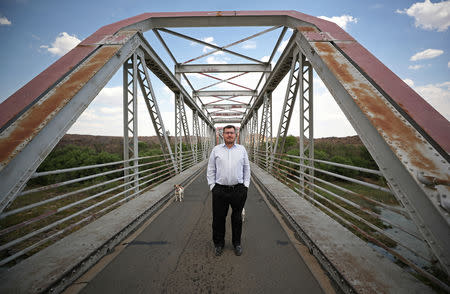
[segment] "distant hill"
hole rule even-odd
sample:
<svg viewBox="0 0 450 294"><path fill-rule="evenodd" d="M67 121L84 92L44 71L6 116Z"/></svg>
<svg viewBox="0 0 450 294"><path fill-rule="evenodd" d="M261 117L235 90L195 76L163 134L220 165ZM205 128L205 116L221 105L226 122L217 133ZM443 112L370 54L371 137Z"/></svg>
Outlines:
<svg viewBox="0 0 450 294"><path fill-rule="evenodd" d="M97 152L104 151L111 153L116 153L121 154L123 149L123 137L107 136L84 135L72 134L66 134L59 142L56 147L63 147L67 145L73 145L87 147L91 148L97 151ZM159 145L159 141L157 136L143 136L138 138L140 142L144 142L151 146L152 145Z"/></svg>
<svg viewBox="0 0 450 294"><path fill-rule="evenodd" d="M360 136L354 135L356 136L338 137L333 137L319 138L314 140L315 143L324 143L339 144L358 145L364 145L359 137Z"/></svg>
<svg viewBox="0 0 450 294"><path fill-rule="evenodd" d="M66 134L57 145L57 147L63 147L67 145L72 145L90 147L98 152L103 151L120 154L122 153L123 143L123 137L109 136L81 135L75 134ZM314 139L316 144L324 144L363 145L363 144L358 136L350 136L346 137L331 137ZM143 136L138 138L140 142L144 142L151 146L160 145L157 136ZM169 137L172 144L173 142L173 137Z"/></svg>

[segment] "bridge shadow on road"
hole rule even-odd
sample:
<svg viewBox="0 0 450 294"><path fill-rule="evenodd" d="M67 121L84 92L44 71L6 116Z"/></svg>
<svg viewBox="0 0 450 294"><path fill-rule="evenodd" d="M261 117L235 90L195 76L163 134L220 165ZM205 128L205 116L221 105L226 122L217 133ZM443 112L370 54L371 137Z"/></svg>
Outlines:
<svg viewBox="0 0 450 294"><path fill-rule="evenodd" d="M283 229L253 184L250 186L246 206L246 220L243 226L242 244L244 251L242 257L235 256L231 242L230 208L227 219L226 243L223 255L219 257L214 256L211 227L212 222L211 195L207 185L206 176L203 171L185 190L184 202L173 202L134 239L126 244L124 249L108 264L91 279L78 281L85 286L81 293L323 293L322 289L294 247Z"/></svg>

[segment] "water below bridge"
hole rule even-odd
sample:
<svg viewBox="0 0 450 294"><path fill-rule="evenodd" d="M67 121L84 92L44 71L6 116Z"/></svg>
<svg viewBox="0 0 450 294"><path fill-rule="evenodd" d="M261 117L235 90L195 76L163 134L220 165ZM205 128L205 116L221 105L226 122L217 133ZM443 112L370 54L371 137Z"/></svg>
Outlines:
<svg viewBox="0 0 450 294"><path fill-rule="evenodd" d="M151 219L131 237L125 240L88 272L67 289L65 293L152 293L330 293L334 292L327 277L314 262L311 257L303 259L308 253L302 252L300 243L293 239L288 229L277 220L277 215L252 183L250 187L246 205L246 219L243 226L242 244L244 251L242 257L235 256L231 242L230 209L227 220L227 230L224 254L218 258L214 254L211 229L212 218L211 205L211 194L208 189L205 173L203 171L185 190L184 202L172 202L162 211Z"/></svg>

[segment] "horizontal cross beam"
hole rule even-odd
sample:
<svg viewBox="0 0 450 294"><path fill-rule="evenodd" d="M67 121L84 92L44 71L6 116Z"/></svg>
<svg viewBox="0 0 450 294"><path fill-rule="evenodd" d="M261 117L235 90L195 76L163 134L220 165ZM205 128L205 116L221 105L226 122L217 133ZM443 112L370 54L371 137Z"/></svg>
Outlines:
<svg viewBox="0 0 450 294"><path fill-rule="evenodd" d="M243 90L222 90L220 91L197 91L193 92L193 96L203 97L216 96L235 96L233 97L240 96L255 96L257 95L257 91Z"/></svg>
<svg viewBox="0 0 450 294"><path fill-rule="evenodd" d="M266 63L267 64L189 64L183 65L179 64L175 66L175 73L212 73L235 72L271 72L271 65Z"/></svg>
<svg viewBox="0 0 450 294"><path fill-rule="evenodd" d="M206 109L221 109L225 110L234 109L250 108L250 105L248 104L213 104L211 105L205 105Z"/></svg>
<svg viewBox="0 0 450 294"><path fill-rule="evenodd" d="M211 113L211 116L215 117L216 116L241 116L241 118L244 113L236 112L217 112L215 113Z"/></svg>
<svg viewBox="0 0 450 294"><path fill-rule="evenodd" d="M239 118L222 118L218 119L214 119L214 122L215 124L220 123L241 123L241 119Z"/></svg>

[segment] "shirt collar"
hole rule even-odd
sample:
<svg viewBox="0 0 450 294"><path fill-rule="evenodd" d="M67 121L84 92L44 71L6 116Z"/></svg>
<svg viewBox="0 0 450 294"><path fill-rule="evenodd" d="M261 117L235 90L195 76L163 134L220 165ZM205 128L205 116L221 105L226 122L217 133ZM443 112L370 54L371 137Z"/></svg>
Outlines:
<svg viewBox="0 0 450 294"><path fill-rule="evenodd" d="M222 145L222 147L228 148L224 142ZM233 148L237 147L236 144L235 142L231 148Z"/></svg>

